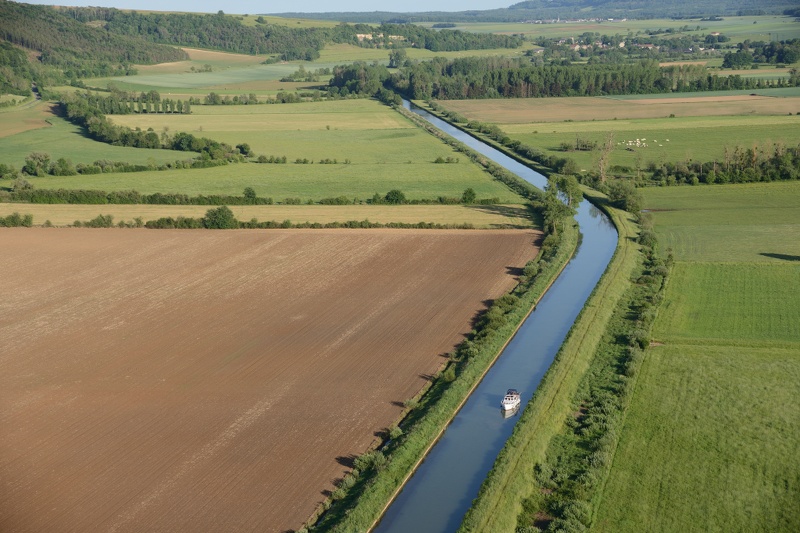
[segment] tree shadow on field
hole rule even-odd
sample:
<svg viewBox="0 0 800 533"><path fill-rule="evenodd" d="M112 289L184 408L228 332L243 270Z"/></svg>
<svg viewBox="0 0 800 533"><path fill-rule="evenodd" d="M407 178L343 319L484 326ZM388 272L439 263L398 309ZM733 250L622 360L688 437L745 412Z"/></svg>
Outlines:
<svg viewBox="0 0 800 533"><path fill-rule="evenodd" d="M352 470L355 466L355 462L356 456L352 454L348 454L350 455L336 457L336 462L341 465Z"/></svg>
<svg viewBox="0 0 800 533"><path fill-rule="evenodd" d="M518 278L522 275L524 271L523 267L510 266L506 266L506 273L516 278Z"/></svg>
<svg viewBox="0 0 800 533"><path fill-rule="evenodd" d="M516 223L511 220L519 218L533 220L531 213L526 207L522 206L490 205L479 205L469 205L465 207L481 212L503 217L509 219L508 223L493 223L489 225L491 228L500 229L507 229L530 228L530 225Z"/></svg>
<svg viewBox="0 0 800 533"><path fill-rule="evenodd" d="M763 252L758 255L786 261L800 261L800 256L783 254L775 253L769 253Z"/></svg>

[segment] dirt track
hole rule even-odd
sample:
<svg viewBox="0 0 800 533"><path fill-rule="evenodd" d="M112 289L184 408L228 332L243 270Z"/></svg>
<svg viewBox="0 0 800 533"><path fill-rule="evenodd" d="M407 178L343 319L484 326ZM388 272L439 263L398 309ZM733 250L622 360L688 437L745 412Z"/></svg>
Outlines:
<svg viewBox="0 0 800 533"><path fill-rule="evenodd" d="M461 337L484 300L498 296L514 283L511 273L534 255L532 231L296 230L268 231L206 231L47 229L1 229L0 342L0 531L282 531L299 527L346 469L342 459L362 452L400 413L399 403L415 394Z"/></svg>

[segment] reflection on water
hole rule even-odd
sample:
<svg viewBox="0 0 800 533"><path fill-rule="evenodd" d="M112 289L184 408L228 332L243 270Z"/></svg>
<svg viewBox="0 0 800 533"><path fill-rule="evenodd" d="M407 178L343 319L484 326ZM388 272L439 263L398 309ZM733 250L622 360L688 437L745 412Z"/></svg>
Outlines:
<svg viewBox="0 0 800 533"><path fill-rule="evenodd" d="M503 418L506 419L510 418L516 415L520 412L520 405L508 410L501 408L500 411Z"/></svg>

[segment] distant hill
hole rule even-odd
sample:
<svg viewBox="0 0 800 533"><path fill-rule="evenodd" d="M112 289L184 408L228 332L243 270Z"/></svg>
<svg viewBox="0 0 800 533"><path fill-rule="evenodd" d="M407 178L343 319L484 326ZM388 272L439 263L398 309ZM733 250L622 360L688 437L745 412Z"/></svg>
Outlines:
<svg viewBox="0 0 800 533"><path fill-rule="evenodd" d="M104 75L111 70L118 70L121 65L158 63L186 59L187 55L180 49L148 42L141 39L112 34L104 29L85 24L64 15L51 7L16 3L4 0L0 0L0 40L35 52L41 64L67 72L67 77L85 76L89 74Z"/></svg>
<svg viewBox="0 0 800 533"><path fill-rule="evenodd" d="M782 14L788 10L797 9L797 0L588 0L526 0L501 9L464 11L460 12L430 12L408 13L383 11L340 13L279 13L278 16L359 22L519 22L531 20L593 18L678 18L770 14Z"/></svg>

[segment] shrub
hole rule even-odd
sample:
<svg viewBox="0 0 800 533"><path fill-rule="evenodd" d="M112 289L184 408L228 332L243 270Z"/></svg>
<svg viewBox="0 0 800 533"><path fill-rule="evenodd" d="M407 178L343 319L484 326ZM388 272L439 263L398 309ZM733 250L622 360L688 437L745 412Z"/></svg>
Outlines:
<svg viewBox="0 0 800 533"><path fill-rule="evenodd" d="M211 229L235 229L239 227L239 222L234 216L232 211L226 206L221 206L217 208L208 210L203 220L204 227Z"/></svg>

